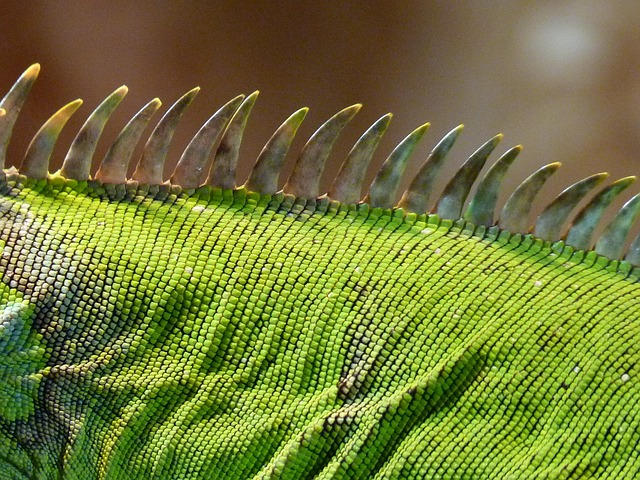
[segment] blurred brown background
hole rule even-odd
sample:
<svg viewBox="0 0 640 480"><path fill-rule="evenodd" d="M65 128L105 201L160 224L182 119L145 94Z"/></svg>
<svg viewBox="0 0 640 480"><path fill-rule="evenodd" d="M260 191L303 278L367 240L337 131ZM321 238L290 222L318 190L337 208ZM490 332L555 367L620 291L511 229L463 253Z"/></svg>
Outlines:
<svg viewBox="0 0 640 480"><path fill-rule="evenodd" d="M203 89L185 116L174 141L170 159L175 162L192 134L220 105L239 93L262 91L248 124L242 155L248 168L276 127L294 110L304 105L311 108L289 156L289 168L306 139L321 122L340 109L358 101L365 105L338 143L333 157L337 166L363 130L381 115L391 110L395 117L376 155L377 166L408 132L425 121L433 123L409 166L414 172L438 139L460 122L467 126L453 153L444 181L477 146L500 131L506 135L498 153L521 142L526 148L508 176L510 189L540 165L558 160L565 165L543 192L550 198L565 186L589 174L606 170L615 178L640 172L640 4L635 1L477 1L469 2L405 1L312 2L308 1L262 2L125 2L121 1L1 2L0 87L5 92L28 65L39 61L43 67L10 144L10 159L18 165L30 139L41 123L59 107L78 97L86 102L64 131L55 154L58 166L71 139L90 111L121 83L131 90L107 126L95 158L100 159L121 127L145 102L157 95L164 102L163 111L185 91L199 84ZM249 169L239 171L239 183L244 182ZM330 177L338 167L329 167Z"/></svg>

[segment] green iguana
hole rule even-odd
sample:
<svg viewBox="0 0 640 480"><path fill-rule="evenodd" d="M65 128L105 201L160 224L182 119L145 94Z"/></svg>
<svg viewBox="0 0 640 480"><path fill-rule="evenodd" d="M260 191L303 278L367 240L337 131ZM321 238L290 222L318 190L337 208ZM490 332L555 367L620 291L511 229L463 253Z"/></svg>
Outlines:
<svg viewBox="0 0 640 480"><path fill-rule="evenodd" d="M360 107L347 107L324 123L308 141L282 190L278 187L282 162L307 109L293 113L267 142L245 186L235 186L235 169L243 130L257 94L236 97L215 113L189 143L168 182L164 180L163 166L173 131L198 90L189 91L169 109L151 134L133 176L125 178L133 150L160 102L154 98L124 127L93 177L89 174L93 152L105 122L127 92L121 86L90 115L69 150L59 172L49 173L49 159L59 131L82 102L72 102L53 115L35 136L19 169L6 169L0 184L0 479L345 479L430 478L451 479L640 478L640 269L640 240L635 240L623 260L624 238L640 210L640 195L625 204L592 247L592 232L612 199L634 181L631 176L601 189L577 216L565 237L562 228L579 201L606 178L595 174L567 188L537 218L532 233L527 233L531 201L543 182L560 164L548 164L520 184L494 221L499 186L521 147L508 150L479 182L469 204L465 203L482 167L502 136L491 138L462 165L430 211L430 194L436 174L462 128L455 128L437 144L397 205L395 195L409 156L428 126L419 126L394 149L360 202L364 171L391 118L383 115L355 144L327 195L320 195L319 180L335 139ZM0 159L3 165L14 122L40 67L30 66L0 104Z"/></svg>

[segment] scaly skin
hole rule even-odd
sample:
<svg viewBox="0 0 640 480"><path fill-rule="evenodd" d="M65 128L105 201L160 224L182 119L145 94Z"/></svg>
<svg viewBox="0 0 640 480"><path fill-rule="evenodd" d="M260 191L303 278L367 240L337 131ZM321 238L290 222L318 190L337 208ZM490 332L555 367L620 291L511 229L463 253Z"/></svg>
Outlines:
<svg viewBox="0 0 640 480"><path fill-rule="evenodd" d="M190 191L161 187L153 194L62 179L35 181L13 176L4 184L0 205L1 272L0 375L0 479L38 479L453 478L634 478L640 475L640 362L640 289L635 271L625 264L522 236L402 212L344 205L204 187Z"/></svg>

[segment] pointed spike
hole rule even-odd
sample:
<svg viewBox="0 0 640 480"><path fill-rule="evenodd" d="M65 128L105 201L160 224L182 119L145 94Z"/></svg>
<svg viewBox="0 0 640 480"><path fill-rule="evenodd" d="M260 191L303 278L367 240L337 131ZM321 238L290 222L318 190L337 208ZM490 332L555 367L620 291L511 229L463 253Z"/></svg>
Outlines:
<svg viewBox="0 0 640 480"><path fill-rule="evenodd" d="M404 193L398 205L405 210L410 212L422 214L426 213L429 207L429 198L439 172L448 153L465 126L459 125L442 138L434 148L418 172L413 179L409 187Z"/></svg>
<svg viewBox="0 0 640 480"><path fill-rule="evenodd" d="M395 201L398 187L402 176L406 168L410 155L429 127L430 123L425 123L417 128L401 141L391 153L384 163L370 186L369 193L365 196L364 201L374 207L387 208L393 208Z"/></svg>
<svg viewBox="0 0 640 480"><path fill-rule="evenodd" d="M463 207L470 190L477 177L482 169L489 155L493 151L503 138L503 134L498 134L485 143L475 152L470 157L459 169L450 181L445 188L436 205L436 214L441 218L455 220L461 218Z"/></svg>
<svg viewBox="0 0 640 480"><path fill-rule="evenodd" d="M245 185L247 190L263 194L275 194L278 190L278 182L284 160L293 139L308 111L306 107L295 112L288 118L283 123L272 136L262 150L257 159L254 167Z"/></svg>
<svg viewBox="0 0 640 480"><path fill-rule="evenodd" d="M534 228L534 236L549 241L556 241L560 239L562 227L571 212L580 201L586 195L608 177L608 173L599 173L588 177L571 185L558 195L554 201L546 207L536 220Z"/></svg>
<svg viewBox="0 0 640 480"><path fill-rule="evenodd" d="M109 149L96 173L95 178L103 183L120 184L125 184L127 172L134 151L144 130L153 116L160 107L162 102L157 98L154 98L143 107L125 126Z"/></svg>
<svg viewBox="0 0 640 480"><path fill-rule="evenodd" d="M218 147L206 181L207 185L223 189L230 189L235 188L236 168L239 156L239 151L243 136L244 131L251 111L260 92L256 91L247 97L238 108L228 124Z"/></svg>
<svg viewBox="0 0 640 480"><path fill-rule="evenodd" d="M613 260L620 259L624 248L624 244L629 231L633 223L640 214L640 194L637 194L624 204L618 213L605 229L605 230L598 240L595 247L595 252Z"/></svg>
<svg viewBox="0 0 640 480"><path fill-rule="evenodd" d="M201 88L196 87L186 93L175 102L163 116L151 134L145 146L142 156L139 161L133 174L132 179L142 184L155 185L163 184L163 177L164 165L171 141L181 118L186 109L192 102Z"/></svg>
<svg viewBox="0 0 640 480"><path fill-rule="evenodd" d="M89 178L92 159L98 140L108 119L127 93L129 89L125 86L121 86L110 95L93 111L76 136L63 162L62 167L58 173L65 178L83 181Z"/></svg>
<svg viewBox="0 0 640 480"><path fill-rule="evenodd" d="M0 118L0 170L4 169L7 149L15 123L26 98L40 71L40 65L36 63L27 68L15 83L0 103L0 107L7 113Z"/></svg>
<svg viewBox="0 0 640 480"><path fill-rule="evenodd" d="M588 250L591 245L591 239L594 231L601 218L604 211L615 197L629 186L635 181L635 177L631 176L617 180L597 194L578 214L568 232L565 243L579 250Z"/></svg>
<svg viewBox="0 0 640 480"><path fill-rule="evenodd" d="M49 160L59 135L61 131L69 119L77 110L83 104L82 100L78 99L71 102L60 109L46 121L34 136L29 145L21 166L19 170L21 174L34 179L42 179L46 178L49 171Z"/></svg>
<svg viewBox="0 0 640 480"><path fill-rule="evenodd" d="M501 229L514 233L525 233L529 231L529 216L532 203L535 197L546 181L562 164L555 162L542 167L527 178L519 185L506 202L502 210L499 218L498 225Z"/></svg>
<svg viewBox="0 0 640 480"><path fill-rule="evenodd" d="M329 119L313 134L304 147L295 165L292 173L283 188L284 192L301 198L315 198L319 196L319 183L328 157L334 144L342 130L361 108L361 104L355 104L340 111Z"/></svg>
<svg viewBox="0 0 640 480"><path fill-rule="evenodd" d="M192 139L185 149L171 176L170 183L181 186L184 188L195 188L201 185L202 174L206 165L211 151L218 141L233 114L235 113L245 96L239 95L228 102L209 118Z"/></svg>
<svg viewBox="0 0 640 480"><path fill-rule="evenodd" d="M498 198L500 188L508 169L522 149L522 146L518 145L510 149L499 158L489 170L480 183L464 215L464 219L475 225L490 226L494 225L494 213Z"/></svg>
<svg viewBox="0 0 640 480"><path fill-rule="evenodd" d="M359 202L365 173L369 165L373 155L392 118L392 114L388 113L376 121L359 139L349 153L338 173L328 194L329 198L348 204L354 204Z"/></svg>

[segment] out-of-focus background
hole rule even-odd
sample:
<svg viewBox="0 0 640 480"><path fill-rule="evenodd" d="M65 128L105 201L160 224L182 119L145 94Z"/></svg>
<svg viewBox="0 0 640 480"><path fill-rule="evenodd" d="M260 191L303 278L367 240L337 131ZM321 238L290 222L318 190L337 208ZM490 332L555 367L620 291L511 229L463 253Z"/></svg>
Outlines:
<svg viewBox="0 0 640 480"><path fill-rule="evenodd" d="M78 97L86 102L65 129L54 156L58 167L73 136L91 110L119 85L126 84L131 90L106 127L96 157L95 166L128 118L155 95L164 100L163 111L183 93L197 84L203 88L177 131L169 159L174 163L191 136L220 105L239 93L261 92L245 134L239 182L244 181L255 158L275 128L293 111L305 105L311 108L289 155L289 169L305 141L320 123L343 107L361 101L363 109L344 132L324 181L326 186L357 137L378 117L391 110L395 116L376 156L377 166L407 133L427 120L433 124L414 155L410 170L415 172L434 144L449 130L461 122L467 126L453 152L441 185L475 148L499 131L506 135L498 153L520 142L526 147L510 173L502 199L526 176L543 164L559 160L565 165L543 191L547 199L583 176L605 170L612 173L612 179L640 172L640 6L635 0L589 1L500 1L446 2L424 1L389 2L368 0L344 2L287 1L279 2L170 2L126 1L3 2L1 6L0 89L6 91L29 64L39 61L43 69L23 111L10 146L10 162L18 165L32 135L57 108Z"/></svg>

